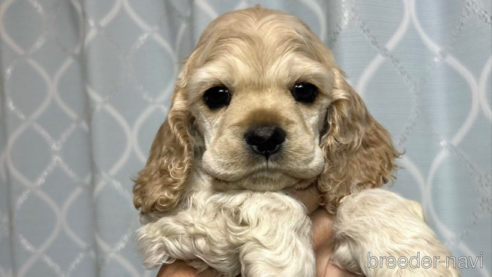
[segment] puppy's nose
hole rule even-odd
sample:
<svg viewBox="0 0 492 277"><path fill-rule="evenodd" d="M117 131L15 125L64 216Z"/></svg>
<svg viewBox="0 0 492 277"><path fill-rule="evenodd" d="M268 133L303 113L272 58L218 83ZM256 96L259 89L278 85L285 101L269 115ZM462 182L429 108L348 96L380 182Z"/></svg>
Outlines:
<svg viewBox="0 0 492 277"><path fill-rule="evenodd" d="M282 128L276 126L266 125L251 128L250 130L245 133L245 139L255 153L263 155L267 158L271 155L279 151L283 142L285 141L286 133Z"/></svg>

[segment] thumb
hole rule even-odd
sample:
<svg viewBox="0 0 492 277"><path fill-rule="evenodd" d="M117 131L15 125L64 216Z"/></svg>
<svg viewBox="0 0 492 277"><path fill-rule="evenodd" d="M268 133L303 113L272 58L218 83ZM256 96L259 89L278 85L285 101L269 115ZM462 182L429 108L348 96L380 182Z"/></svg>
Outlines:
<svg viewBox="0 0 492 277"><path fill-rule="evenodd" d="M324 245L329 242L333 241L333 224L334 216L329 214L325 209L320 208L311 214L313 238L313 246L315 250L317 250Z"/></svg>

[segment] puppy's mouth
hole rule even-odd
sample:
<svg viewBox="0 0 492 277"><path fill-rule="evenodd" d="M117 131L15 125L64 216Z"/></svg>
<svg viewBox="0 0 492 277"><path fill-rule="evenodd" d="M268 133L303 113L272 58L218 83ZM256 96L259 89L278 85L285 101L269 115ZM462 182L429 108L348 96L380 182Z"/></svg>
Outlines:
<svg viewBox="0 0 492 277"><path fill-rule="evenodd" d="M221 155L208 150L204 153L201 165L205 173L212 178L212 185L217 188L225 189L246 189L262 191L275 190L294 187L302 189L306 187L321 174L324 169L325 165L324 157L320 149L316 148L310 154L307 150L295 152L291 149L268 159L262 159L257 155L241 155L239 152L234 155Z"/></svg>
<svg viewBox="0 0 492 277"><path fill-rule="evenodd" d="M276 168L275 169L269 168L263 168L255 169L244 172L244 171L239 174L239 172L217 172L204 168L206 173L212 177L220 181L227 182L235 182L247 179L250 180L271 180L273 181L288 178L298 180L311 179L317 176L319 174L308 174L305 172L294 172L293 170Z"/></svg>
<svg viewBox="0 0 492 277"><path fill-rule="evenodd" d="M297 176L293 176L282 171L278 170L261 170L253 172L246 175L239 176L235 175L234 178L220 178L223 176L217 176L213 174L209 174L212 178L212 185L217 189L221 190L240 189L244 189L258 191L274 191L289 188L300 190L305 189L311 185L316 180L317 176L310 176L306 178L300 178Z"/></svg>

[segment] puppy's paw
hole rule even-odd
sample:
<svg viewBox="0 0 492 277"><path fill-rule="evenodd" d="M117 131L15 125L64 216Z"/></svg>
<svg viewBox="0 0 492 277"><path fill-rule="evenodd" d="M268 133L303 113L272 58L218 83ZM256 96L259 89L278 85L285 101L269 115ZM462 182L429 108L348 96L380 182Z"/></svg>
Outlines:
<svg viewBox="0 0 492 277"><path fill-rule="evenodd" d="M155 222L148 223L137 230L136 235L138 249L144 256L144 265L148 268L155 268L163 264L175 262L175 259L184 259L179 256L190 256L188 255L184 255L183 251L178 251L182 253L176 253L177 250L181 249L180 245L182 242L187 240L186 236L182 236L185 232L184 228L178 225L172 224L172 219L168 218L162 218Z"/></svg>
<svg viewBox="0 0 492 277"><path fill-rule="evenodd" d="M334 264L340 268L359 275L364 275L360 267L357 259L352 255L349 244L340 244L335 246L334 252L330 258L330 263Z"/></svg>
<svg viewBox="0 0 492 277"><path fill-rule="evenodd" d="M297 277L301 276L306 277L316 277L315 266L315 257L311 247L309 247L301 252L297 251L293 252L287 252L277 255L273 255L264 251L250 252L242 257L242 269L241 271L243 276L258 277L276 277L280 276L285 277ZM286 256L292 256L290 257L284 257Z"/></svg>

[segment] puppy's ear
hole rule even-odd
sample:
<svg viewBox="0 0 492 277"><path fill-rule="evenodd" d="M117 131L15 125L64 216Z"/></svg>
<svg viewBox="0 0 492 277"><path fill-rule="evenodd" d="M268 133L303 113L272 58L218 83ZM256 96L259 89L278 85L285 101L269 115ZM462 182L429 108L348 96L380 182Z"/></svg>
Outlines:
<svg viewBox="0 0 492 277"><path fill-rule="evenodd" d="M149 157L145 167L139 174L135 180L135 184L133 189L134 197L134 204L137 209L139 208L142 215L153 213L160 213L168 211L177 205L185 189L187 179L192 167L194 146L193 139L189 131L190 126L192 123L192 117L188 109L187 102L187 98L184 87L184 79L181 73L173 97L171 107L168 113L167 118L160 128L152 144Z"/></svg>
<svg viewBox="0 0 492 277"><path fill-rule="evenodd" d="M344 196L364 188L372 188L379 187L393 179L393 172L397 167L395 160L400 154L394 147L389 132L376 121L369 113L362 99L351 87L346 81L341 70L334 66L333 72L334 76L333 101L327 112L327 133L321 138L321 144L325 157L325 168L318 180L319 189L323 192L325 199L325 206L329 213L335 213L340 201Z"/></svg>

